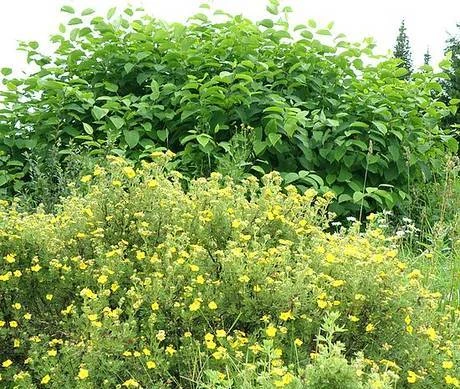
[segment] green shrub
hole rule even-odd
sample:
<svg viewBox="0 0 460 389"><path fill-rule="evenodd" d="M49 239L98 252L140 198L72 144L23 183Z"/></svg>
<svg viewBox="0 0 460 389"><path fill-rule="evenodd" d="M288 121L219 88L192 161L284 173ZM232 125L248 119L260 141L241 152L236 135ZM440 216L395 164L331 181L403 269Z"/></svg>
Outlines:
<svg viewBox="0 0 460 389"><path fill-rule="evenodd" d="M399 377L390 370L386 371L382 374L374 373L363 379L364 375L358 373L364 369L365 359L360 353L352 365L343 355L344 347L340 342L334 344L334 334L346 331L343 327L338 327L335 322L340 317L336 311L325 318L322 328L325 334L317 337L319 351L310 365L308 365L305 371L305 386L312 389L349 389L372 388L392 388ZM362 382L367 379L367 383Z"/></svg>
<svg viewBox="0 0 460 389"><path fill-rule="evenodd" d="M365 233L359 233L359 225L333 234L323 231L328 225L328 204L333 196L328 192L321 198L311 189L300 195L292 185L282 191L278 172L264 176L261 184L252 176L239 185L217 173L190 182L186 193L182 188L182 174L170 169L168 154L154 153L154 162L142 162L142 169L135 170L126 160L111 156L110 170L96 166L93 173L82 178L85 194L76 194L66 199L56 214L19 212L15 205L2 202L0 216L0 257L3 263L0 273L0 358L2 385L7 388L59 387L132 387L235 388L304 387L321 388L340 380L351 387L385 388L399 378L397 387L441 388L447 379L459 379L459 310L444 303L442 295L426 288L424 274L399 260L394 238L385 236L373 222Z"/></svg>
<svg viewBox="0 0 460 389"><path fill-rule="evenodd" d="M77 16L71 7L63 7L71 15L67 26L61 25L51 40L58 46L52 57L40 54L38 42L22 43L21 48L38 68L37 72L22 79L8 76L3 80L6 90L1 92L4 108L0 112L0 184L7 193L18 192L30 179L30 166L24 156L24 150L37 156L36 161L57 145L64 167L66 156L76 148L82 148L95 155L122 154L135 161L148 154L152 148L165 147L178 153L181 171L192 177L206 175L218 168L228 171L228 158L236 159L238 163L230 169L239 177L249 172L262 174L273 169L280 171L286 183L293 183L302 190L312 186L322 193L332 190L338 195L331 209L340 214L394 207L408 197L407 185L430 177L439 165L439 158L447 152L457 150L457 142L440 127L441 119L456 110L439 100L442 89L437 81L444 73L434 73L428 65L406 81L397 60L380 58L373 54L374 41L366 38L363 43L349 43L342 34L332 35L332 25L318 27L311 19L306 25L290 26L287 21L288 7L280 12L277 1L271 0L269 10L274 16L255 23L240 16L231 16L219 11L213 19L203 13L193 16L188 24L168 24L128 8L118 15L112 8L106 18L93 15L90 9ZM240 125L253 129L245 141L240 142ZM441 68L448 69L449 61L441 62ZM29 191L35 189L35 182L30 182ZM242 143L247 147L243 153L239 150Z"/></svg>

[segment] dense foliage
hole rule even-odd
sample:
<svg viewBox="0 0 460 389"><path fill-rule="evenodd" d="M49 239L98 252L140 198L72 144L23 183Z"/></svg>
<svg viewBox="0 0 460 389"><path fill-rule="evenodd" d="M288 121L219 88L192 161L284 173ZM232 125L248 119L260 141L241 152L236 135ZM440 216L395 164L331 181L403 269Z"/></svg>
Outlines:
<svg viewBox="0 0 460 389"><path fill-rule="evenodd" d="M291 28L287 22L288 7L280 11L277 2L273 0L267 10L275 16L256 23L244 18L219 12L211 20L205 13L196 15L186 24L168 24L128 8L119 16L112 8L106 18L90 16L94 11L87 9L77 16L71 7L63 7L64 11L72 14L67 26L60 25L60 33L51 37L57 48L52 56L40 54L38 42L22 43L29 61L37 66L37 72L25 78L11 78L9 69L3 69L5 90L0 93L4 106L0 111L0 185L8 195L39 190L35 177L41 177L49 187L62 188L61 173L71 166L69 156L84 151L96 155L119 154L136 161L157 148L165 147L179 154L177 169L192 177L208 175L213 169L240 179L249 172L262 174L276 168L288 184L293 183L302 190L312 186L324 193L331 189L337 196L331 208L339 214L383 208L392 208L406 198L415 183L431 179L445 153L457 150L457 143L440 126L441 120L456 109L438 100L442 89L437 81L444 74L434 74L430 67L425 67L408 81L402 78L406 73L397 60L376 58L372 53L373 43L369 38L361 44L347 42L343 35L333 35L330 25L319 29L314 21ZM37 201L49 201L51 189L38 195ZM441 68L448 69L449 61L442 61Z"/></svg>
<svg viewBox="0 0 460 389"><path fill-rule="evenodd" d="M318 197L312 188L301 195L291 185L283 192L277 172L264 176L261 184L252 176L239 185L217 173L193 181L186 193L182 189L180 173L171 170L170 154L154 153L154 163L144 162L138 171L120 157L112 157L109 170L96 166L93 173L82 178L87 193L66 198L57 214L18 212L14 203L1 202L0 256L3 264L0 274L0 356L2 388L66 387L233 388L397 388L459 387L459 310L446 304L445 296L426 287L427 275L402 261L396 248L398 238L386 236L373 215L370 228L361 234L358 225L331 235L322 229L328 225L327 205L332 196Z"/></svg>

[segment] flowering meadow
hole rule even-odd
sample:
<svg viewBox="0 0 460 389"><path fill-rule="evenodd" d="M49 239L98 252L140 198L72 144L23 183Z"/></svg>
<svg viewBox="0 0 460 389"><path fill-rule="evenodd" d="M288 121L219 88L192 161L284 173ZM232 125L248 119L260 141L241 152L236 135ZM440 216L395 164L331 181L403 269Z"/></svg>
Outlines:
<svg viewBox="0 0 460 389"><path fill-rule="evenodd" d="M458 156L458 124L452 125L460 99L446 99L446 82L454 59L450 53L436 66L425 65L410 72L397 58L378 55L371 37L356 43L311 19L297 25L290 24L292 8L277 0L267 0L267 18L257 21L213 9L205 3L186 23L167 23L138 8L109 9L104 17L89 8L78 10L66 4L61 9L67 16L51 37L52 54L35 41L18 44L32 70L22 75L10 68L0 67L0 389L144 388L149 389L427 389L460 388L460 160Z"/></svg>
<svg viewBox="0 0 460 389"><path fill-rule="evenodd" d="M429 276L400 257L397 237L386 234L376 215L370 215L364 232L358 222L334 232L329 229L330 216L326 208L335 195L329 193L319 196L312 188L300 194L292 185L282 189L280 175L273 171L260 181L251 176L239 183L218 173L189 181L168 166L172 153L155 153L138 168L120 157L112 157L81 178L80 189L64 200L55 214L23 211L14 201L2 201L0 211L0 344L0 387L5 388L310 388L346 389L369 388L460 388L460 309L447 303L443 294L429 288Z"/></svg>

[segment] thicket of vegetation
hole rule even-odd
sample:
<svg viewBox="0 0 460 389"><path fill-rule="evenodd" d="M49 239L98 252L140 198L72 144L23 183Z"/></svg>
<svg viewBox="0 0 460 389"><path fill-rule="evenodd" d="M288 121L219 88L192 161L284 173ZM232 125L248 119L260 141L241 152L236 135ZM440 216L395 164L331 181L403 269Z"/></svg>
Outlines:
<svg viewBox="0 0 460 389"><path fill-rule="evenodd" d="M205 9L186 24L169 24L128 8L119 13L112 8L105 17L63 6L70 19L51 39L57 44L53 56L41 54L37 41L20 44L38 71L20 79L4 68L0 102L0 264L0 386L7 388L250 388L367 389L460 387L460 189L456 115L459 99L446 97L446 85L452 85L456 52L440 63L441 73L426 65L408 75L400 60L373 55L374 42L353 43L310 20L305 25L288 26L289 7L281 8L277 0L269 0L270 17L255 23L242 17Z"/></svg>
<svg viewBox="0 0 460 389"><path fill-rule="evenodd" d="M50 189L41 195L33 176L42 178L45 188L54 187L59 177L53 172L67 169L69 155L83 151L96 155L118 154L136 160L161 146L178 153L178 169L192 177L206 175L215 170L237 177L279 170L287 184L293 183L302 190L312 186L324 193L331 190L338 196L331 208L338 214L356 214L358 210L390 209L407 199L411 187L421 182L430 181L442 165L445 153L458 151L458 145L447 129L441 126L442 119L456 111L456 105L448 106L442 100L439 79L447 76L426 66L406 80L406 70L394 59L377 60L372 52L373 42L350 43L341 35L333 35L330 25L321 29L311 20L305 25L289 26L286 17L275 3L268 9L277 16L255 23L240 16L234 17L221 13L219 19L210 19L204 14L195 15L188 25L168 24L128 9L118 17L112 9L106 18L91 16L92 10L84 10L81 16L72 15L67 26L61 25L60 32L51 38L58 45L52 57L41 55L36 41L21 46L39 70L31 76L3 80L8 90L1 93L5 107L0 113L1 151L0 184L10 194L21 190L35 194L38 201L50 201ZM440 67L447 70L450 61L444 60ZM64 11L74 14L73 8L64 7Z"/></svg>

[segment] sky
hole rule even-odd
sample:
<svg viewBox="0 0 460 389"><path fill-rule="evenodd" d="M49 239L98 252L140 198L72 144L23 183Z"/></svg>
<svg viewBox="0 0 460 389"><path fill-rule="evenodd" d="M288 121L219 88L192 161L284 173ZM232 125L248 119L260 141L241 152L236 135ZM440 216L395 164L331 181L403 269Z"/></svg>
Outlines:
<svg viewBox="0 0 460 389"><path fill-rule="evenodd" d="M292 6L294 12L290 16L291 24L305 23L309 19L315 19L320 27L334 21L334 33L345 33L350 40L359 41L371 35L377 42L376 53L384 54L393 48L401 21L405 19L408 34L412 49L413 62L416 66L423 64L423 56L428 47L432 56L432 63L436 64L442 59L444 46L449 33L457 33L456 23L460 23L460 0L314 0L288 0L281 3ZM69 4L80 11L89 7L104 15L110 7L116 6L122 9L127 5L143 6L148 13L155 17L170 21L185 21L190 16L199 11L199 6L204 0L41 0L0 0L0 67L12 67L16 73L27 70L23 53L15 51L19 40L37 40L46 51L49 36L57 32L58 24L68 19L69 15L60 12L61 5ZM211 7L235 14L242 14L254 20L260 20L267 17L265 9L268 0L210 0Z"/></svg>

